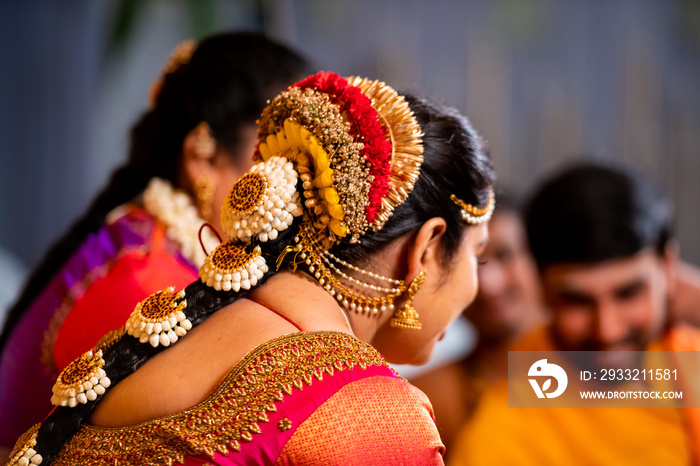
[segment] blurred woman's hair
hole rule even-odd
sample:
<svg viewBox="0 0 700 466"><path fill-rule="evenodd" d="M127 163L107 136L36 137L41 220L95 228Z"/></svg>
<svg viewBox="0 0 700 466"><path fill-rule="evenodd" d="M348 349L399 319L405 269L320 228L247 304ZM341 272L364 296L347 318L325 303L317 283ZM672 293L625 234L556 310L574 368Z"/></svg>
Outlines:
<svg viewBox="0 0 700 466"><path fill-rule="evenodd" d="M9 309L0 339L1 351L10 334L34 299L91 233L95 232L104 224L107 214L116 207L132 200L142 192L153 177L165 179L177 187L179 168L181 164L183 141L187 134L201 122L207 122L217 143L224 146L235 164L252 155L240 151L241 132L245 125L253 125L270 98L310 72L308 62L295 51L258 33L244 32L222 34L209 37L198 44L188 63L184 63L162 77L162 84L153 107L142 116L132 129L128 161L114 172L106 186L96 197L86 212L50 249L29 277L15 304Z"/></svg>

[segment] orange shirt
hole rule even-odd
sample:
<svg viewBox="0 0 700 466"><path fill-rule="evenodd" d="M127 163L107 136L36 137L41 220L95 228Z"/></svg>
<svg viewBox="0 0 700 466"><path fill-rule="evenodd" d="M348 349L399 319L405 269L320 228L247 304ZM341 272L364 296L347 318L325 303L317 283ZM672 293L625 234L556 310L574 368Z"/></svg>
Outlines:
<svg viewBox="0 0 700 466"><path fill-rule="evenodd" d="M461 431L449 456L449 466L471 465L575 465L664 465L664 466L693 464L695 446L700 444L697 427L697 409L651 408L607 408L527 409L508 407L508 389L506 380L489 389L484 395L473 418ZM674 328L649 350L700 350L700 331L680 326ZM520 350L553 350L544 329L540 329L516 347Z"/></svg>

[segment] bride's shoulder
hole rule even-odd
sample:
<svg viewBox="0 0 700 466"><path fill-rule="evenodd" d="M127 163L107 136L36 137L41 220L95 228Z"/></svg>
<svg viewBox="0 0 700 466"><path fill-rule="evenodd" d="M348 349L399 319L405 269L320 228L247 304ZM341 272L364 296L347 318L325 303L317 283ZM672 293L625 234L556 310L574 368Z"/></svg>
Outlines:
<svg viewBox="0 0 700 466"><path fill-rule="evenodd" d="M91 418L91 424L109 427L120 427L135 424L190 408L205 399L249 352L283 335L298 332L296 327L280 316L249 300L240 300L221 309L193 329L183 338L166 350L150 359L120 383L109 390Z"/></svg>

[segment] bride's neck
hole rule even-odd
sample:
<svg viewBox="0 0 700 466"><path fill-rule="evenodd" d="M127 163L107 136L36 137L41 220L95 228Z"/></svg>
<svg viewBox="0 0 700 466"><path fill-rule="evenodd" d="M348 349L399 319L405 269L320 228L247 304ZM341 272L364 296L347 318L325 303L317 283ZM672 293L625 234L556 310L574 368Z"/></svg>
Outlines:
<svg viewBox="0 0 700 466"><path fill-rule="evenodd" d="M354 334L354 329L350 326L346 316L335 300L312 279L302 272L281 271L268 279L263 286L254 289L251 293L251 298L283 315L299 327L307 331L334 330Z"/></svg>

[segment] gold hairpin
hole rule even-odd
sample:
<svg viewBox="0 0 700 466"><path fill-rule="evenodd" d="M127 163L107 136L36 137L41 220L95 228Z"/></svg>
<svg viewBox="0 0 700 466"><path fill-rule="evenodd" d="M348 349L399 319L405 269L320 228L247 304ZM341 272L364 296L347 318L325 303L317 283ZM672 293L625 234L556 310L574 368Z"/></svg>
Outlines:
<svg viewBox="0 0 700 466"><path fill-rule="evenodd" d="M180 66L189 62L197 45L196 41L192 39L187 39L175 47L164 67L162 73L164 75L174 72Z"/></svg>
<svg viewBox="0 0 700 466"><path fill-rule="evenodd" d="M489 186L489 197L486 206L482 207L476 207L461 200L456 195L452 194L450 198L456 205L460 207L463 220L472 225L476 225L489 221L492 215L495 207L495 194L493 188Z"/></svg>
<svg viewBox="0 0 700 466"><path fill-rule="evenodd" d="M196 40L188 39L177 45L171 53L159 77L154 83L151 88L150 98L151 108L155 107L155 104L162 87L164 78L168 74L173 72L178 69L181 65L189 63L190 60L197 46Z"/></svg>

